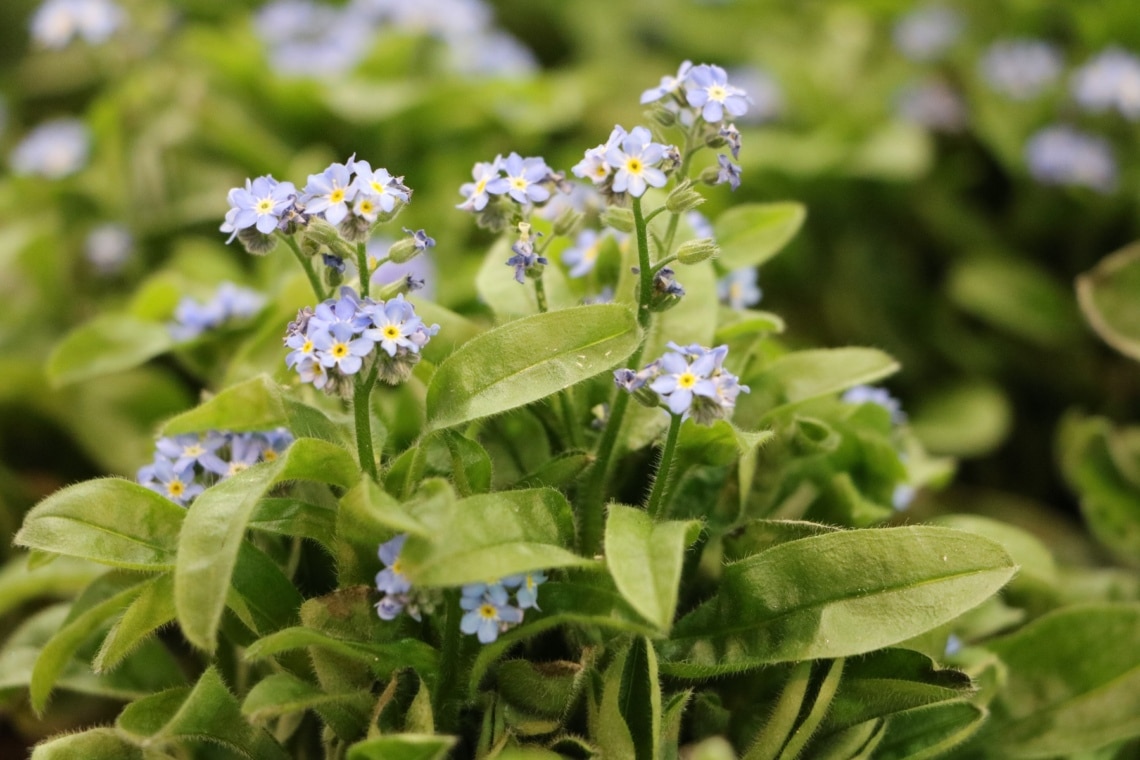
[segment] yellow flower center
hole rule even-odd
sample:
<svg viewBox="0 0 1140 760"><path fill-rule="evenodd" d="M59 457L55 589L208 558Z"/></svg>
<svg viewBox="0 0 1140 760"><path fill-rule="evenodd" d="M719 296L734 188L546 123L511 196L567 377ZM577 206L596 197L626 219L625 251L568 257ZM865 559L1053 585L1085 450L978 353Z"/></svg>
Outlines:
<svg viewBox="0 0 1140 760"><path fill-rule="evenodd" d="M479 609L479 615L483 618L489 620L493 620L497 619L497 610L495 606L489 603L483 603Z"/></svg>
<svg viewBox="0 0 1140 760"><path fill-rule="evenodd" d="M680 388L687 389L691 388L697 383L697 377L690 372L686 371L678 377L678 385Z"/></svg>
<svg viewBox="0 0 1140 760"><path fill-rule="evenodd" d="M596 168L594 172L598 177L604 177L608 175L609 169L606 164L599 164Z"/></svg>
<svg viewBox="0 0 1140 760"><path fill-rule="evenodd" d="M360 204L360 210L362 214L368 214L372 213L375 208L371 201L367 200L362 200Z"/></svg>
<svg viewBox="0 0 1140 760"><path fill-rule="evenodd" d="M267 449L269 450L264 451L262 455L263 460L267 462L271 462L275 461L279 457L276 451L272 449Z"/></svg>
<svg viewBox="0 0 1140 760"><path fill-rule="evenodd" d="M393 325L387 325L383 330L383 336L387 339L395 339L400 337L400 332L397 326Z"/></svg>
<svg viewBox="0 0 1140 760"><path fill-rule="evenodd" d="M343 202L345 197L345 193L344 189L338 188L332 191L329 195L329 200L332 205L338 203Z"/></svg>
<svg viewBox="0 0 1140 760"><path fill-rule="evenodd" d="M313 344L311 340L306 340L301 349L302 353L311 353L313 349Z"/></svg>
<svg viewBox="0 0 1140 760"><path fill-rule="evenodd" d="M172 479L167 485L167 493L172 498L178 498L182 496L185 491L185 484L177 479Z"/></svg>
<svg viewBox="0 0 1140 760"><path fill-rule="evenodd" d="M402 564L401 559L397 558L390 567L394 574L402 575Z"/></svg>
<svg viewBox="0 0 1140 760"><path fill-rule="evenodd" d="M626 163L626 171L632 174L638 174L642 173L644 166L642 162L639 158L629 158Z"/></svg>
<svg viewBox="0 0 1140 760"><path fill-rule="evenodd" d="M733 302L739 302L743 294L743 287L741 284L734 282L729 286L729 299Z"/></svg>
<svg viewBox="0 0 1140 760"><path fill-rule="evenodd" d="M370 186L373 191L378 194L383 194L386 190L386 186L379 183L375 181L370 181Z"/></svg>
<svg viewBox="0 0 1140 760"><path fill-rule="evenodd" d="M195 458L202 455L205 451L203 447L199 444L191 444L184 447L183 454L186 456Z"/></svg>
<svg viewBox="0 0 1140 760"><path fill-rule="evenodd" d="M709 99L720 102L724 101L728 94L727 90L722 85L713 85L708 88L708 95Z"/></svg>
<svg viewBox="0 0 1140 760"><path fill-rule="evenodd" d="M271 198L263 198L257 202L256 210L259 215L264 215L273 211L274 204Z"/></svg>
<svg viewBox="0 0 1140 760"><path fill-rule="evenodd" d="M245 463L239 462L231 462L228 469L230 475L236 474L248 469L249 465Z"/></svg>
<svg viewBox="0 0 1140 760"><path fill-rule="evenodd" d="M511 183L512 187L516 189L526 189L529 183L525 178L521 177L511 177Z"/></svg>
<svg viewBox="0 0 1140 760"><path fill-rule="evenodd" d="M331 350L332 355L336 358L339 359L343 358L349 354L349 349L346 343L336 343Z"/></svg>
<svg viewBox="0 0 1140 760"><path fill-rule="evenodd" d="M599 254L600 248L600 244L594 244L583 251L583 259L590 262L595 261Z"/></svg>
<svg viewBox="0 0 1140 760"><path fill-rule="evenodd" d="M485 192L487 181L486 179L480 179L476 184L474 190L473 195L479 195Z"/></svg>

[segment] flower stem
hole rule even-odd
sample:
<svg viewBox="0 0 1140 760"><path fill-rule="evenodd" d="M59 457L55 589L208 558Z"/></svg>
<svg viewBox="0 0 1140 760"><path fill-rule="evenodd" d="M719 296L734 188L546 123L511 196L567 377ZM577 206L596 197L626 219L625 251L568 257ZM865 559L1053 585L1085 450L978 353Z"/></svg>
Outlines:
<svg viewBox="0 0 1140 760"><path fill-rule="evenodd" d="M448 590L444 595L445 614L443 624L439 681L434 697L433 711L436 718L437 728L440 732L451 733L456 727L460 703L458 688L461 681L461 649L463 642L460 627L461 610L458 591Z"/></svg>
<svg viewBox="0 0 1140 760"><path fill-rule="evenodd" d="M366 247L365 243L361 242L356 244L356 253L360 284L360 294L362 298L368 297L371 274L368 270L368 265Z"/></svg>
<svg viewBox="0 0 1140 760"><path fill-rule="evenodd" d="M649 307L653 291L653 274L649 257L647 224L642 212L640 197L635 197L632 204L638 247L640 286L638 312L638 321L643 330L648 330L651 314Z"/></svg>
<svg viewBox="0 0 1140 760"><path fill-rule="evenodd" d="M548 310L548 306L546 294L542 276L540 275L534 278L534 283L537 302L539 311L545 314Z"/></svg>
<svg viewBox="0 0 1140 760"><path fill-rule="evenodd" d="M310 259L306 257L293 237L279 232L281 238L285 241L287 245L291 250L305 272L308 278L315 295L319 301L325 300L324 287L312 266Z"/></svg>
<svg viewBox="0 0 1140 760"><path fill-rule="evenodd" d="M370 403L371 391L375 383L379 365L374 365L367 378L363 377L362 372L356 375L353 403L355 420L357 448L361 467L374 481L379 481L372 441L371 426L371 412Z"/></svg>
<svg viewBox="0 0 1140 760"><path fill-rule="evenodd" d="M650 517L656 519L660 516L663 501L667 487L673 458L677 440L682 421L682 415L672 414L670 426L658 469L656 473L652 490L647 503L647 511Z"/></svg>

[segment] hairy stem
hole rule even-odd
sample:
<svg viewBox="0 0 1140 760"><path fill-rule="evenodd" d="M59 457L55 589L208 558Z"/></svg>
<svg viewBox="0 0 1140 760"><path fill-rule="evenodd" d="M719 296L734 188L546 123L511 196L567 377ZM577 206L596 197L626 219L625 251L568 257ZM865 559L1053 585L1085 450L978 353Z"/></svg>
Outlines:
<svg viewBox="0 0 1140 760"><path fill-rule="evenodd" d="M306 257L293 237L279 232L280 237L285 241L304 271L316 296L318 301L323 301L325 297L323 285L315 270L314 270L310 259Z"/></svg>
<svg viewBox="0 0 1140 760"><path fill-rule="evenodd" d="M647 503L647 512L651 518L657 519L660 515L665 494L667 488L677 440L682 421L681 415L673 414L659 465L656 473L652 490Z"/></svg>
<svg viewBox="0 0 1140 760"><path fill-rule="evenodd" d="M636 231L638 250L640 286L639 290L638 321L643 330L648 330L651 314L649 307L653 292L653 274L649 254L648 242L647 223L643 215L641 205L641 198L633 198L632 205Z"/></svg>
<svg viewBox="0 0 1140 760"><path fill-rule="evenodd" d="M366 244L362 242L356 244L356 251L360 285L360 294L362 298L368 296L371 274L368 269L368 265L366 248Z"/></svg>
<svg viewBox="0 0 1140 760"><path fill-rule="evenodd" d="M370 398L372 389L375 383L379 365L374 365L366 379L361 372L356 375L353 403L355 422L357 448L361 467L375 482L379 481L372 440Z"/></svg>

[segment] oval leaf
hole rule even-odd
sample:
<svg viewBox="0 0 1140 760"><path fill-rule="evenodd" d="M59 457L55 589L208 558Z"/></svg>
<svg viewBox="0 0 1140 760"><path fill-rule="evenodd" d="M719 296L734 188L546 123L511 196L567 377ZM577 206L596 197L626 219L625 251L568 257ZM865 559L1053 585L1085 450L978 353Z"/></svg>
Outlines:
<svg viewBox="0 0 1140 760"><path fill-rule="evenodd" d="M163 426L162 435L170 435L217 430L225 430L234 432L263 431L287 425L289 421L278 384L266 375L261 375L225 389L195 408L173 418Z"/></svg>
<svg viewBox="0 0 1140 760"><path fill-rule="evenodd" d="M685 550L699 536L700 524L696 521L671 521L655 523L644 510L615 504L610 506L605 535L606 563L618 589L635 610L665 633L672 626Z"/></svg>
<svg viewBox="0 0 1140 760"><path fill-rule="evenodd" d="M166 325L119 315L103 315L73 330L54 349L47 363L47 374L52 383L59 386L118 372L133 368L173 348L175 341Z"/></svg>
<svg viewBox="0 0 1140 760"><path fill-rule="evenodd" d="M662 670L682 676L700 676L738 672L770 663L850 656L889 646L941 625L983 602L1005 584L1017 569L1001 545L978 536L944 528L918 526L886 529L839 531L785 543L726 567L718 594L675 624L673 639L662 646Z"/></svg>
<svg viewBox="0 0 1140 760"><path fill-rule="evenodd" d="M432 528L431 539L411 534L400 553L403 572L416 586L453 586L537 570L587 564L591 561L567 550L574 542L574 528L569 506L562 494L552 489L532 489L479 495L453 502Z"/></svg>
<svg viewBox="0 0 1140 760"><path fill-rule="evenodd" d="M14 540L17 545L87 559L111 566L140 570L164 570L173 567L179 533L187 511L173 502L139 484L129 481L109 478L84 482L56 492L29 512Z"/></svg>
<svg viewBox="0 0 1140 760"><path fill-rule="evenodd" d="M715 236L722 250L717 264L726 271L762 264L781 250L796 234L806 218L806 209L802 204L789 202L763 204L746 204L734 207L720 215L714 223Z"/></svg>
<svg viewBox="0 0 1140 760"><path fill-rule="evenodd" d="M633 313L617 303L579 307L531 316L505 324L472 340L457 350L438 367L428 388L427 407L430 428L439 429L486 417L536 401L618 365L636 349L641 337Z"/></svg>
<svg viewBox="0 0 1140 760"><path fill-rule="evenodd" d="M1091 271L1077 278L1076 288L1079 304L1087 320L1101 338L1119 351L1136 360L1140 360L1140 265L1140 245L1132 245L1105 258Z"/></svg>

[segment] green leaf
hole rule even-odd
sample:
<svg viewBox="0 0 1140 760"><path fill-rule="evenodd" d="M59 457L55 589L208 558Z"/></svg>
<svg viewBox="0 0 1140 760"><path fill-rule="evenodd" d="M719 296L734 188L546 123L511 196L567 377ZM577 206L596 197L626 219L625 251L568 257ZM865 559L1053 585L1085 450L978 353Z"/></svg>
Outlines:
<svg viewBox="0 0 1140 760"><path fill-rule="evenodd" d="M250 725L243 716L238 703L213 667L208 667L192 689L180 688L168 690L137 701L126 707L116 720L116 727L125 734L156 748L176 748L188 742L206 742L219 745L244 757L263 759L287 758L285 751L265 732Z"/></svg>
<svg viewBox="0 0 1140 760"><path fill-rule="evenodd" d="M798 232L806 217L806 208L799 203L783 202L764 204L745 204L736 206L721 214L714 222L716 237L721 249L718 266L727 271L762 264L781 250Z"/></svg>
<svg viewBox="0 0 1140 760"><path fill-rule="evenodd" d="M579 450L569 450L556 455L514 483L513 488L532 488L536 487L565 488L573 482L595 461L595 456L588 452Z"/></svg>
<svg viewBox="0 0 1140 760"><path fill-rule="evenodd" d="M95 728L80 733L63 735L45 741L36 746L31 755L31 760L75 760L79 758L86 760L144 760L143 750L120 735L113 728Z"/></svg>
<svg viewBox="0 0 1140 760"><path fill-rule="evenodd" d="M256 465L213 486L198 497L189 511L180 537L175 575L175 600L179 621L188 640L200 648L213 651L225 601L246 528L261 499L270 488L283 481L301 479L349 487L360 477L355 462L347 451L333 444L315 439L299 439L276 461Z"/></svg>
<svg viewBox="0 0 1140 760"><path fill-rule="evenodd" d="M372 693L354 690L344 693L330 694L315 685L287 673L274 673L260 680L250 691L240 708L243 714L257 725L263 725L274 719L296 712L311 710L316 712L343 738L354 739L365 728L374 699Z"/></svg>
<svg viewBox="0 0 1140 760"><path fill-rule="evenodd" d="M589 737L598 747L603 757L638 758L638 749L622 708L628 706L623 700L623 678L630 651L628 646L617 654L601 678L601 694L595 697L594 690L587 691L589 706L588 717Z"/></svg>
<svg viewBox="0 0 1140 760"><path fill-rule="evenodd" d="M40 503L27 514L22 527L13 540L17 545L82 558L117 567L140 570L166 570L174 565L178 537L187 511L173 502L139 484L130 481L109 478L84 482L58 491Z"/></svg>
<svg viewBox="0 0 1140 760"><path fill-rule="evenodd" d="M246 649L244 657L253 662L288 651L316 647L356 660L367 665L378 678L389 676L393 671L405 667L411 667L422 673L430 673L438 669L438 653L428 645L413 639L405 639L400 641L371 643L343 640L307 627L293 627L276 632L257 640Z"/></svg>
<svg viewBox="0 0 1140 760"><path fill-rule="evenodd" d="M797 662L792 669L776 703L764 725L753 739L743 760L775 760L794 729L796 721L803 707L804 701L811 678L813 664L809 661Z"/></svg>
<svg viewBox="0 0 1140 760"><path fill-rule="evenodd" d="M604 543L607 566L617 587L632 607L663 632L668 632L673 622L685 550L700 534L700 525L696 520L654 522L643 510L611 503L606 525Z"/></svg>
<svg viewBox="0 0 1140 760"><path fill-rule="evenodd" d="M167 326L156 322L145 321L122 315L102 315L70 332L57 344L47 362L47 377L56 387L131 369L169 350L176 344Z"/></svg>
<svg viewBox="0 0 1140 760"><path fill-rule="evenodd" d="M431 429L445 428L519 407L543 398L616 366L634 352L640 340L640 333L632 311L615 303L573 308L526 317L503 325L479 336L458 349L437 368L428 388L427 398L428 424Z"/></svg>
<svg viewBox="0 0 1140 760"><path fill-rule="evenodd" d="M993 706L995 739L1003 757L1053 757L1088 751L1140 736L1140 646L1140 604L1092 604L1067 607L1043 616L1013 634L987 643L986 648L996 653L1008 669L1008 681Z"/></svg>
<svg viewBox="0 0 1140 760"><path fill-rule="evenodd" d="M236 432L264 431L287 425L289 421L278 384L265 374L253 378L223 390L197 407L173 418L163 425L162 435L173 435L220 430Z"/></svg>
<svg viewBox="0 0 1140 760"><path fill-rule="evenodd" d="M715 333L714 342L718 344L739 338L768 333L782 333L786 327L782 318L775 314L769 312L750 310L739 310L723 309Z"/></svg>
<svg viewBox="0 0 1140 760"><path fill-rule="evenodd" d="M566 661L534 662L524 659L502 661L495 669L496 690L502 699L518 708L527 710L533 714L544 717L559 718L568 712L583 680L584 669L580 664Z"/></svg>
<svg viewBox="0 0 1140 760"><path fill-rule="evenodd" d="M741 430L726 420L719 420L712 425L687 424L682 426L677 445L676 460L678 465L691 466L701 465L726 466L747 455L776 436L771 430L759 431L751 431Z"/></svg>
<svg viewBox="0 0 1140 760"><path fill-rule="evenodd" d="M422 349L424 358L437 365L443 361L457 348L479 335L484 330L481 326L456 313L430 301L413 297L409 299L415 307L417 314L426 325L439 324L441 329Z"/></svg>
<svg viewBox="0 0 1140 760"><path fill-rule="evenodd" d="M51 563L32 568L29 555L21 554L8 561L0 572L0 617L31 600L54 597L70 598L91 583L96 577L105 572L105 567L68 557L58 557Z"/></svg>
<svg viewBox="0 0 1140 760"><path fill-rule="evenodd" d="M985 721L988 713L985 709L964 701L934 705L898 714L888 721L886 734L877 747L874 756L878 760L922 760L939 757L968 739L976 733Z"/></svg>
<svg viewBox="0 0 1140 760"><path fill-rule="evenodd" d="M410 535L400 554L406 576L417 586L453 586L530 571L587 564L591 561L568 550L574 543L574 528L569 506L563 494L551 489L530 489L473 496L450 504L447 516L431 526L432 538Z"/></svg>
<svg viewBox="0 0 1140 760"><path fill-rule="evenodd" d="M984 538L944 528L923 526L834 532L786 543L730 565L725 569L718 594L675 624L672 640L661 644L662 669L675 675L692 677L744 671L770 663L855 655L892 645L948 622L998 591L1017 569L1000 545Z"/></svg>
<svg viewBox="0 0 1140 760"><path fill-rule="evenodd" d="M814 697L810 711L796 727L780 755L781 760L795 760L821 724L839 687L843 674L845 661L840 658L830 663Z"/></svg>
<svg viewBox="0 0 1140 760"><path fill-rule="evenodd" d="M244 621L253 633L259 634L278 629L295 622L298 608L302 605L302 598L295 585L284 573L277 563L250 542L243 542L240 547L232 579L232 591L240 597L241 609L249 615ZM231 593L225 602L233 609L235 600Z"/></svg>
<svg viewBox="0 0 1140 760"><path fill-rule="evenodd" d="M766 366L757 375L746 378L752 391L738 401L737 424L747 428L758 428L760 422L781 407L836 393L857 385L872 383L892 374L899 369L898 363L884 352L871 348L848 347L843 348L796 351L777 358Z"/></svg>
<svg viewBox="0 0 1140 760"><path fill-rule="evenodd" d="M950 273L947 287L950 300L969 313L1002 330L1044 347L1059 347L1071 342L1080 335L1080 326L1070 293L1042 267L1023 257L1001 256L962 260Z"/></svg>
<svg viewBox="0 0 1140 760"><path fill-rule="evenodd" d="M1108 256L1090 271L1078 277L1076 283L1078 301L1086 319L1101 338L1120 352L1136 360L1140 360L1140 271L1140 245L1133 244Z"/></svg>
<svg viewBox="0 0 1140 760"><path fill-rule="evenodd" d="M114 573L109 573L92 583L73 606L59 631L46 643L36 660L30 683L30 698L33 709L38 713L43 713L54 684L77 650L87 639L134 600L142 590L140 579Z"/></svg>
<svg viewBox="0 0 1140 760"><path fill-rule="evenodd" d="M1004 547L1019 569L1017 576L1009 583L1012 589L1029 582L1038 587L1050 588L1058 582L1058 571L1056 563L1048 547L1039 539L1027 531L1004 522L981 516L964 514L938 516L933 522L939 525L976 534L998 542Z"/></svg>
<svg viewBox="0 0 1140 760"><path fill-rule="evenodd" d="M175 617L173 594L173 575L167 571L147 581L105 638L92 664L93 670L98 673L112 670L119 664L139 645L159 628L171 622Z"/></svg>
<svg viewBox="0 0 1140 760"><path fill-rule="evenodd" d="M448 752L456 743L456 739L450 736L405 734L394 734L358 742L350 746L347 752L346 760L443 760Z"/></svg>
<svg viewBox="0 0 1140 760"><path fill-rule="evenodd" d="M512 269L505 264L512 255L511 247L517 238L512 238L509 234L501 237L488 249L481 266L475 277L475 286L480 297L500 318L510 319L527 315L534 315L539 312L534 282L528 278L522 285L514 279ZM550 309L561 310L574 306L578 301L571 291L565 276L558 266L546 266L543 273L543 281Z"/></svg>
<svg viewBox="0 0 1140 760"><path fill-rule="evenodd" d="M249 521L249 528L282 535L309 538L319 543L332 554L335 543L337 511L335 506L320 505L290 498L266 498L259 502Z"/></svg>
<svg viewBox="0 0 1140 760"><path fill-rule="evenodd" d="M429 532L408 510L369 478L362 478L360 482L341 498L337 515L335 553L341 585L370 582L377 570L377 551L379 544L398 533L428 536Z"/></svg>
<svg viewBox="0 0 1140 760"><path fill-rule="evenodd" d="M1004 391L998 386L976 381L970 381L941 390L925 397L910 414L910 427L926 449L934 454L967 457L981 456L990 452L1004 441L1012 427L1013 411Z"/></svg>

